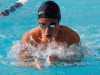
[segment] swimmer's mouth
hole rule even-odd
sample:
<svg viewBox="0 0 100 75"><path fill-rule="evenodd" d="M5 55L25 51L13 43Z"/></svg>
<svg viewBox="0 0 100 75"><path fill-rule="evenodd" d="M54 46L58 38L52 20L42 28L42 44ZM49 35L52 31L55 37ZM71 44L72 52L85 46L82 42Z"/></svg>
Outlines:
<svg viewBox="0 0 100 75"><path fill-rule="evenodd" d="M50 35L46 35L47 38L50 38L52 36Z"/></svg>

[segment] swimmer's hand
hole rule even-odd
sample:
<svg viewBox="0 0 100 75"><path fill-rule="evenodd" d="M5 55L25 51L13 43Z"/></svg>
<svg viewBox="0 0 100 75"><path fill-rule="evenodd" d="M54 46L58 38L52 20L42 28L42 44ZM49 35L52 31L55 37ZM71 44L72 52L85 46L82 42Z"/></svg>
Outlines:
<svg viewBox="0 0 100 75"><path fill-rule="evenodd" d="M41 70L43 70L43 66L41 60L37 58L35 58L34 63L35 67L36 67Z"/></svg>
<svg viewBox="0 0 100 75"><path fill-rule="evenodd" d="M63 62L72 63L81 62L81 61L84 57L83 53L81 51L80 53L80 57L76 55L73 55L73 57L69 59L63 59L59 58L56 54L50 54L47 58L46 60L47 64L51 65L55 65L56 63Z"/></svg>
<svg viewBox="0 0 100 75"><path fill-rule="evenodd" d="M39 69L39 70L43 70L43 66L41 60L37 58L36 57L32 63L32 61L30 62L22 62L18 64L18 66L22 66L31 67L35 67Z"/></svg>
<svg viewBox="0 0 100 75"><path fill-rule="evenodd" d="M58 62L60 62L60 60L56 54L51 54L47 57L46 62L50 65L54 65Z"/></svg>

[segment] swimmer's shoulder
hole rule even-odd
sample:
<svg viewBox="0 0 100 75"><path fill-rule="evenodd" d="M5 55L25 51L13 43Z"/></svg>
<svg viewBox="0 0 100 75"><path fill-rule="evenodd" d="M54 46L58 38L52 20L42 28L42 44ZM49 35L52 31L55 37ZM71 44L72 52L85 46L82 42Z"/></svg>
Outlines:
<svg viewBox="0 0 100 75"><path fill-rule="evenodd" d="M68 34L73 34L77 36L79 36L77 32L68 27L64 25L60 25L60 30L61 28L62 32L64 32Z"/></svg>
<svg viewBox="0 0 100 75"><path fill-rule="evenodd" d="M80 42L80 38L78 33L70 28L66 26L62 25L60 25L60 28L62 33L60 34L64 34L62 35L66 37L74 43L76 42Z"/></svg>
<svg viewBox="0 0 100 75"><path fill-rule="evenodd" d="M36 27L28 31L22 36L22 40L20 41L24 42L22 43L30 41L31 38L35 40L36 40L38 39L36 38L41 36L40 33L39 27Z"/></svg>
<svg viewBox="0 0 100 75"><path fill-rule="evenodd" d="M28 36L33 35L34 37L35 34L39 34L40 30L39 27L36 27L28 31L24 34L24 36Z"/></svg>

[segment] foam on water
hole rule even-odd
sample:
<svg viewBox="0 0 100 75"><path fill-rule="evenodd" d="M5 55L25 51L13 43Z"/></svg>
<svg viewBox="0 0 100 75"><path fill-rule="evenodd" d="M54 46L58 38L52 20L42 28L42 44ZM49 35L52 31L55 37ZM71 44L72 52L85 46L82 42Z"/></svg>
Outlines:
<svg viewBox="0 0 100 75"><path fill-rule="evenodd" d="M31 45L27 43L23 45L20 44L20 41L17 41L13 42L13 45L9 53L8 54L8 58L14 59L13 58L17 60L18 59L17 56L20 51L21 50L25 50L26 48L30 55L33 57L32 59L36 58L35 57L39 58L43 60L43 62L45 62L44 66L45 64L47 66L49 62L45 59L49 56L47 55L54 54L58 55L59 58L64 59L68 59L69 61L69 59L73 60L77 59L75 60L81 60L82 58L81 52L85 53L84 54L84 57L88 57L91 56L89 57L93 56L93 55L92 51L87 48L86 48L84 44L81 44L84 46L79 46L79 47L74 44L70 46L70 47L69 49L65 43L59 45L58 46L56 42L53 43L55 43L52 47L51 44L48 44L48 47L44 50L40 50L42 49L44 45L38 45L38 47L31 46ZM11 62L12 65L16 65L19 63L13 62ZM62 65L63 64L65 67L65 65L68 66L69 64L63 63L60 64ZM81 65L86 65L89 63L81 63ZM79 63L73 63L75 64L71 64L70 65L74 65ZM58 48L55 48L56 47Z"/></svg>
<svg viewBox="0 0 100 75"><path fill-rule="evenodd" d="M4 35L0 34L1 39L2 38L6 38Z"/></svg>

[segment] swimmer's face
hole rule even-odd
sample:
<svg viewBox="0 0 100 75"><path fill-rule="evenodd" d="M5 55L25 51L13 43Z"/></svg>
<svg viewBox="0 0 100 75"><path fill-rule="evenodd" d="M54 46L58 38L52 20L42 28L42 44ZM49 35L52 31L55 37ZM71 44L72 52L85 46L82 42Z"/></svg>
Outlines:
<svg viewBox="0 0 100 75"><path fill-rule="evenodd" d="M57 24L59 24L57 20L48 18L40 18L38 21L39 25L42 35L43 38L50 39L56 38L56 36L59 30L59 25Z"/></svg>

